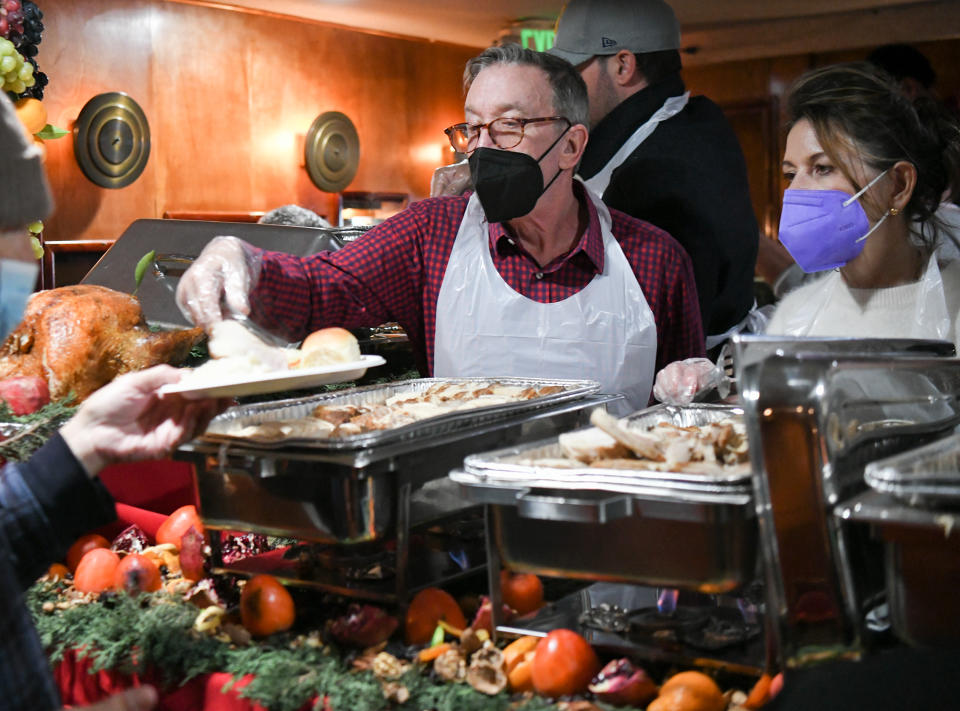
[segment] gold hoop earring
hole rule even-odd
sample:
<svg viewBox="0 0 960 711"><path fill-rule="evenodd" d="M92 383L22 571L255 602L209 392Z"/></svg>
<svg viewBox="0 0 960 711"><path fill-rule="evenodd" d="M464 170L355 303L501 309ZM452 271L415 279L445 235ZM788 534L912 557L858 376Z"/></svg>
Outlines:
<svg viewBox="0 0 960 711"><path fill-rule="evenodd" d="M900 209L893 207L889 209L889 214L892 216L896 216L900 213Z"/></svg>

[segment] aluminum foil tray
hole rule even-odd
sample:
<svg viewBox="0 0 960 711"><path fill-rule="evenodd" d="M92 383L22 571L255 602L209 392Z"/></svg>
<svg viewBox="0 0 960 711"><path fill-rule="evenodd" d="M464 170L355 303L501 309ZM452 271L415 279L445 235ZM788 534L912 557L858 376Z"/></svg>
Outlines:
<svg viewBox="0 0 960 711"><path fill-rule="evenodd" d="M374 385L308 397L235 407L228 410L212 421L202 439L208 441L240 443L249 448L300 447L325 450L353 450L435 437L581 398L599 391L600 383L590 380L560 380L499 377L495 378L429 378ZM407 392L419 394L440 383L476 384L493 382L524 387L560 386L564 391L533 399L451 413L394 428L335 438L291 438L276 442L263 442L235 436L230 433L240 428L269 421L289 420L308 417L318 405L366 405L377 404L394 395Z"/></svg>
<svg viewBox="0 0 960 711"><path fill-rule="evenodd" d="M960 433L950 436L902 453L870 463L865 467L864 478L868 485L876 491L893 495L909 504L955 506L960 505Z"/></svg>
<svg viewBox="0 0 960 711"><path fill-rule="evenodd" d="M689 501L742 504L751 499L751 472L749 467L710 474L636 469L608 469L593 467L561 468L528 464L527 460L563 457L557 438L546 440L469 456L464 461L464 471L452 475L459 483L488 489L487 497L496 493L488 490L497 487L511 489L526 488L580 491L606 491L646 497L676 499ZM644 427L666 422L682 427L703 425L742 415L742 409L735 406L701 404L686 406L661 405L641 411L627 418L631 425ZM500 495L497 502L505 504L506 500Z"/></svg>

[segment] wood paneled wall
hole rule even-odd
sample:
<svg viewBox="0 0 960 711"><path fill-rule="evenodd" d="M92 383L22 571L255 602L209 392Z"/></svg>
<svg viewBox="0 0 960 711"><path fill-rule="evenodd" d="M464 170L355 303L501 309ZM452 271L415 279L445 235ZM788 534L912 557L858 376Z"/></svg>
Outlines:
<svg viewBox="0 0 960 711"><path fill-rule="evenodd" d="M48 172L58 207L44 234L48 240L113 239L135 220L175 211L259 211L294 202L334 217L337 197L314 188L301 164L302 140L315 115L333 109L348 114L358 129L361 147L360 168L349 190L400 191L417 198L427 195L432 169L449 158L443 127L462 119L461 74L465 62L478 49L375 35L302 21L161 0L43 0L45 31L38 61L50 78L45 101L53 124L68 128L88 99L104 91L126 91L141 104L151 124L152 150L146 170L134 184L120 190L99 189L84 177L76 163L70 137L48 142ZM751 194L762 230L774 237L782 187L779 175L783 97L790 83L806 69L837 61L863 59L867 50L845 51L704 64L694 54L683 74L690 90L715 99L726 110L744 146L750 172ZM935 66L940 96L960 96L960 39L917 44Z"/></svg>
<svg viewBox="0 0 960 711"><path fill-rule="evenodd" d="M41 3L46 28L37 61L51 79L44 98L52 124L69 128L89 98L106 91L126 91L142 106L150 122L152 147L146 170L131 186L113 190L99 188L85 178L75 161L70 137L48 142L47 169L58 208L44 231L47 240L106 239L118 237L134 219L160 216L166 211L264 211L293 201L333 217L337 197L315 188L302 165L302 140L315 115L330 110L342 111L353 120L360 138L360 166L350 190L397 191L420 197L427 195L432 168L444 162L449 148L441 129L462 119L461 77L465 61L477 52L472 48L371 35L312 23L158 0L46 0Z"/></svg>

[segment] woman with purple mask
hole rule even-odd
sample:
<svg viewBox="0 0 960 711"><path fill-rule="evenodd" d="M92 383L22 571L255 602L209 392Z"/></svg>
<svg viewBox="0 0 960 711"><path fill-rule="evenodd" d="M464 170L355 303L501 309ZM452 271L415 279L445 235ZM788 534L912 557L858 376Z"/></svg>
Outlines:
<svg viewBox="0 0 960 711"><path fill-rule="evenodd" d="M830 66L807 73L795 83L788 100L789 128L783 162L783 173L790 185L784 195L778 238L805 272L825 272L823 277L792 292L781 301L768 324L767 333L806 336L891 337L940 338L960 344L960 261L941 262L934 251L944 234L934 215L945 193L960 184L960 133L931 99L911 103L890 77L866 63Z"/></svg>
<svg viewBox="0 0 960 711"><path fill-rule="evenodd" d="M909 337L954 341L960 351L960 261L945 261L938 255L940 242L951 238L934 213L952 189L960 188L960 130L933 99L920 97L912 104L891 77L866 62L830 66L809 72L796 80L788 99L789 128L782 166L789 185L784 195L778 238L804 272L823 275L785 295L773 313L764 332L776 335L832 337ZM685 405L698 392L723 380L719 368L702 358L670 363L657 374L653 396L662 401Z"/></svg>

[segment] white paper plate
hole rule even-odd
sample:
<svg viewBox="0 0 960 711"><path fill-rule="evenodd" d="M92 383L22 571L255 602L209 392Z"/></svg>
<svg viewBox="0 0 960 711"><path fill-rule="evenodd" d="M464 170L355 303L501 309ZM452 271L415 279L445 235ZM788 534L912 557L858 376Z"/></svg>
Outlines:
<svg viewBox="0 0 960 711"><path fill-rule="evenodd" d="M359 361L312 368L287 370L271 373L259 373L250 376L211 381L200 384L184 384L178 383L162 386L159 390L159 394L185 394L195 398L218 397L233 397L272 393L311 387L331 383L350 381L362 377L368 368L382 365L386 362L383 357L375 355L363 355Z"/></svg>

